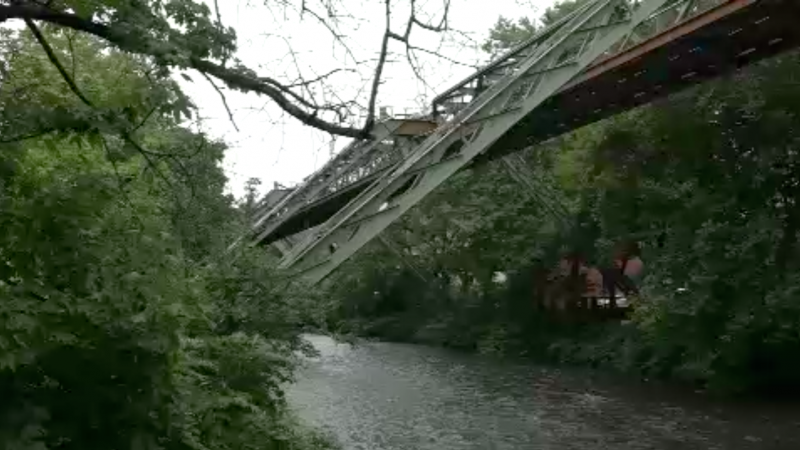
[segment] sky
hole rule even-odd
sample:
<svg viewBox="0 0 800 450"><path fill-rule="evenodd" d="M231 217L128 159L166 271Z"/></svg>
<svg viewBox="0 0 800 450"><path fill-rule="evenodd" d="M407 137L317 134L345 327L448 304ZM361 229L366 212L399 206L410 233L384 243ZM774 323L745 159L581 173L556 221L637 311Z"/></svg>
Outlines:
<svg viewBox="0 0 800 450"><path fill-rule="evenodd" d="M298 74L309 80L337 69L341 70L325 80L326 92L314 91L320 100L357 100L366 105L386 20L382 0L305 0L306 6L325 21L320 21L311 13L299 15L297 11L302 0L218 0L223 25L235 28L238 39L238 57L243 64L264 75L289 83L297 81ZM344 147L349 140L312 129L284 113L269 99L255 94L223 91L233 118L232 122L218 92L197 73L187 72L192 81L179 80L198 108L201 120L200 127L213 138L224 140L228 146L223 167L229 179L228 190L238 198L243 197L246 180L257 177L262 181L261 194L270 190L275 182L288 186L298 183L328 161L332 154ZM451 0L448 18L451 32L434 33L415 26L410 44L423 49L437 52L439 56L421 51L414 51L416 74L409 62L403 44L390 42L390 56L382 78L377 105L389 107L393 113L420 112L429 107L430 99L471 73L475 66L487 62L487 55L478 48L500 16L511 18L539 16L555 0ZM445 0L417 0L418 18L437 25L441 19ZM392 30L401 35L406 27L409 0L393 0ZM338 18L332 21L326 18L325 4L334 4ZM207 0L210 7L214 10L214 0ZM353 125L361 123L355 116Z"/></svg>

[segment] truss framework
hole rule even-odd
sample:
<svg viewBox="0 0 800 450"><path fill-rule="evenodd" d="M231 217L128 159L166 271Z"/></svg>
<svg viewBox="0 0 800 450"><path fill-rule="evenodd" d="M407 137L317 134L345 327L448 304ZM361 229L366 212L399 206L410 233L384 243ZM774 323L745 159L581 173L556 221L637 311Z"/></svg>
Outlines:
<svg viewBox="0 0 800 450"><path fill-rule="evenodd" d="M652 21L655 29L663 13L659 9L670 3L667 9L683 16L693 1L646 0L633 5L625 0L597 0L591 1L506 56L500 65L504 73L467 101L448 111L444 123L394 167L381 176L366 190L333 216L315 233L293 248L280 262L280 268L288 269L312 283L318 282L443 182L487 149L517 122L598 59L613 51L621 51L640 24Z"/></svg>

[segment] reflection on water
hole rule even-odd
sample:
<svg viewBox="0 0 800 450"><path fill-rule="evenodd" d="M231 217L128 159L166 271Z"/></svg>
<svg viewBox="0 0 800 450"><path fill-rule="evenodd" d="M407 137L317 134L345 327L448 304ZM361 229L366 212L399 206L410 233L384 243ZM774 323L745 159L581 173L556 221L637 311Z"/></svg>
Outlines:
<svg viewBox="0 0 800 450"><path fill-rule="evenodd" d="M348 449L390 450L407 449L723 449L800 449L800 416L784 411L763 414L755 409L725 408L702 404L699 399L673 395L642 386L627 386L568 371L517 364L429 347L388 343L338 344L324 336L306 336L320 352L319 357L309 359L289 393L289 401L303 419L333 434Z"/></svg>

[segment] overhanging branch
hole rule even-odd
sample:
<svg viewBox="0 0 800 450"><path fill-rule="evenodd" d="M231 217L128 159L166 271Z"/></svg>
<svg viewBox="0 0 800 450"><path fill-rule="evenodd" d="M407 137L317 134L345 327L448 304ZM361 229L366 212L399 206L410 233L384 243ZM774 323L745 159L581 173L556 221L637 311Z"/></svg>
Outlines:
<svg viewBox="0 0 800 450"><path fill-rule="evenodd" d="M277 103L279 107L306 125L337 135L358 138L369 136L370 125L369 120L364 128L358 128L343 126L318 118L319 110L306 111L288 98L287 94L296 100L298 96L289 88L274 80L255 76L240 69L231 69L207 60L190 55L184 65L223 81L229 88L264 94ZM72 13L56 10L33 4L15 4L11 5L0 5L0 23L9 19L37 20L88 33L105 40L125 51L150 56L162 62L176 56L161 46L154 45L147 36L132 35L101 23L80 17Z"/></svg>

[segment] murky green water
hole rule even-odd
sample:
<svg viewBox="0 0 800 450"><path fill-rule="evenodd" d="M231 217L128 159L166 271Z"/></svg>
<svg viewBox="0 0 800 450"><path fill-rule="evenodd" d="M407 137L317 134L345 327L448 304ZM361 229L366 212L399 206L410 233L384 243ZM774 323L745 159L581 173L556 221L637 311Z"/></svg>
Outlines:
<svg viewBox="0 0 800 450"><path fill-rule="evenodd" d="M430 347L388 343L338 344L324 336L307 336L320 353L319 357L309 359L289 393L290 402L302 418L336 436L346 449L392 450L407 449L709 449L800 449L800 412L791 408L723 406L697 396L679 394L660 388L602 380L588 374L507 362Z"/></svg>

